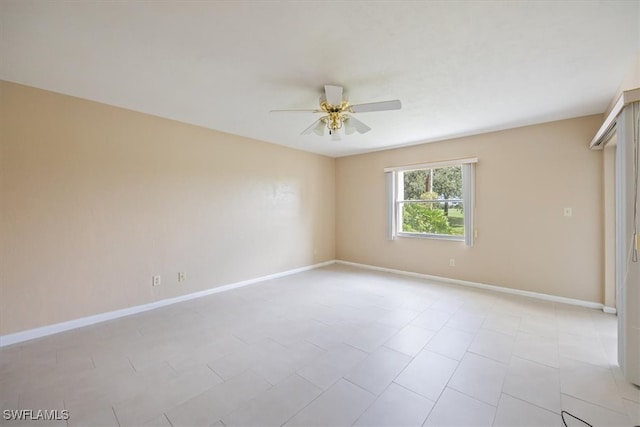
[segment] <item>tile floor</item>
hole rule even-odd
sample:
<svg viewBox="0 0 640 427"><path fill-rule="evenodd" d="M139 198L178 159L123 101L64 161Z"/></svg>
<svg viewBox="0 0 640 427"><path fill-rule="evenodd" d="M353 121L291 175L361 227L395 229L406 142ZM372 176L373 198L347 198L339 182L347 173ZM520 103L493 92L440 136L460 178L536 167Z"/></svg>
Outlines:
<svg viewBox="0 0 640 427"><path fill-rule="evenodd" d="M565 409L596 426L640 426L640 389L625 382L616 364L616 317L599 311L336 265L326 267L1 349L0 354L0 409L67 409L69 421L36 421L33 425L103 426L351 426L561 426L560 410ZM22 423L1 419L1 425L17 425Z"/></svg>

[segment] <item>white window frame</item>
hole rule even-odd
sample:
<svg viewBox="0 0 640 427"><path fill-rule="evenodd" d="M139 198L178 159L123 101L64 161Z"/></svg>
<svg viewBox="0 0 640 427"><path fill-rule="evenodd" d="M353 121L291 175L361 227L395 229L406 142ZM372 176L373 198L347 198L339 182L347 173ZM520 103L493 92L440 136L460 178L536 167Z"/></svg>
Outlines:
<svg viewBox="0 0 640 427"><path fill-rule="evenodd" d="M475 165L478 161L477 157L460 159L385 168L387 192L387 236L390 241L400 237L420 238L464 241L467 246L473 246L475 233L474 217L475 205ZM462 170L463 191L462 198L465 211L464 220L465 236L454 236L438 234L402 232L399 228L402 223L401 213L399 207L402 202L397 197L401 183L398 178L399 172L403 172L424 169L461 166Z"/></svg>

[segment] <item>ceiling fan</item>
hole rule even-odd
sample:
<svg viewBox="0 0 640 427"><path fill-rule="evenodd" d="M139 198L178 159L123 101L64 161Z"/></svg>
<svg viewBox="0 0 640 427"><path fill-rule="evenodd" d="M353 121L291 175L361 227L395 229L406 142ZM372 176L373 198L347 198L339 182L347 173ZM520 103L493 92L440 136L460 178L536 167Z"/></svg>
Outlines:
<svg viewBox="0 0 640 427"><path fill-rule="evenodd" d="M329 130L329 134L338 139L337 131L344 126L345 132L347 135L357 132L362 134L371 130L371 128L359 120L350 115L354 113L392 110L397 110L401 108L401 101L395 100L350 105L347 100L343 97L343 87L332 85L324 85L324 93L319 99L320 109L284 110L271 110L271 112L307 112L325 114L317 120L300 134L307 135L313 133L324 136L325 128Z"/></svg>

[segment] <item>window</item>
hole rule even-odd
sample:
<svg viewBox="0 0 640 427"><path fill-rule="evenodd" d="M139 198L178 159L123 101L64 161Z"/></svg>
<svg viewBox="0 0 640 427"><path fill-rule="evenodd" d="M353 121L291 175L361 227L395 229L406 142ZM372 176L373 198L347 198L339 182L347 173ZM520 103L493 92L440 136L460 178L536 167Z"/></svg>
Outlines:
<svg viewBox="0 0 640 427"><path fill-rule="evenodd" d="M384 169L387 174L388 195L388 232L390 240L396 237L414 237L435 238L464 241L467 245L472 246L474 230L473 225L473 208L474 166L478 159L473 158L453 161L431 163Z"/></svg>

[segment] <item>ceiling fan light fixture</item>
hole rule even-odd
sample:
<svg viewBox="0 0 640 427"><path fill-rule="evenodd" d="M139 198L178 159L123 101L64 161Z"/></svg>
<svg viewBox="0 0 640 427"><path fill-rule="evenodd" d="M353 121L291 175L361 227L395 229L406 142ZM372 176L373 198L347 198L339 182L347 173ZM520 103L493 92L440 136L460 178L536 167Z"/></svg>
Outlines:
<svg viewBox="0 0 640 427"><path fill-rule="evenodd" d="M363 134L372 129L368 126L350 115L351 114L362 112L369 112L391 110L396 110L401 108L401 104L399 100L386 101L352 105L350 105L346 98L342 87L331 85L325 85L325 93L321 96L319 101L320 105L320 110L270 110L273 112L285 112L298 111L318 113L324 113L324 115L302 132L302 135L307 135L313 133L323 137L325 126L329 131L329 135L333 136L333 139L339 138L337 134L339 129L345 127L345 133L350 135L356 132Z"/></svg>
<svg viewBox="0 0 640 427"><path fill-rule="evenodd" d="M324 131L326 126L324 118L321 118L317 123L313 129L313 132L318 135L321 136L325 135L324 134Z"/></svg>
<svg viewBox="0 0 640 427"><path fill-rule="evenodd" d="M350 121L350 117L347 117L344 122L345 124L345 134L350 135L356 132L356 126Z"/></svg>
<svg viewBox="0 0 640 427"><path fill-rule="evenodd" d="M331 112L327 117L327 127L331 134L342 128L344 119L345 120L346 116L341 114L338 112Z"/></svg>

